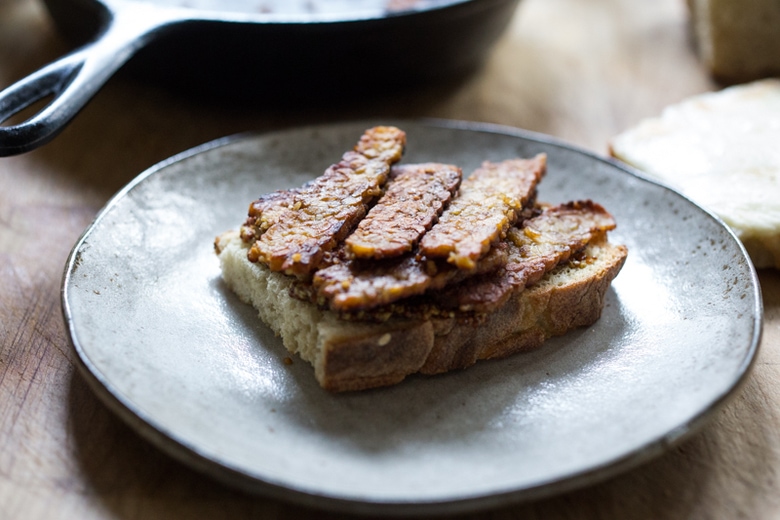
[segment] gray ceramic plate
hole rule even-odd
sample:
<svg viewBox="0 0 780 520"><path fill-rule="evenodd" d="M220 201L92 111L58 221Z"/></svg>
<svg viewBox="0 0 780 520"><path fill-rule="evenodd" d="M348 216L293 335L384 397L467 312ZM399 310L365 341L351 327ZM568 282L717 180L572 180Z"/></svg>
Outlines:
<svg viewBox="0 0 780 520"><path fill-rule="evenodd" d="M546 138L510 129L448 122L393 122L408 131L407 161L443 161L461 164L466 172L484 161L547 152L550 170L540 189L540 200L556 202L590 197L603 203L614 215L619 225L612 238L629 246L629 260L609 291L602 319L593 326L550 341L541 350L498 361L482 362L467 370L436 377L414 377L395 387L351 395L331 395L318 388L311 367L299 360L287 366L283 346L223 285L211 243L216 234L242 223L249 201L270 190L300 185L339 158L374 121L305 128L222 140L170 159L139 176L108 204L76 245L66 269L63 291L64 314L73 345L93 388L121 416L162 449L209 474L248 489L318 507L361 512L420 513L464 511L538 497L594 482L654 457L695 430L736 389L749 370L760 336L761 302L756 275L740 244L721 222L675 192L637 176L617 164Z"/></svg>

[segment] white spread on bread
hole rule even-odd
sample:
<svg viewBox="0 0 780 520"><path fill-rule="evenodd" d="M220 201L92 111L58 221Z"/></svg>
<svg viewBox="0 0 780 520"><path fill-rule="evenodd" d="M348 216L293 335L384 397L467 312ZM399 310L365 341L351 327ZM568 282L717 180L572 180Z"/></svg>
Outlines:
<svg viewBox="0 0 780 520"><path fill-rule="evenodd" d="M614 138L611 143L611 152L614 156L675 188L720 217L732 228L743 242L757 267L780 267L780 80L765 80L728 88L718 92L701 94L666 108L659 117L646 120Z"/></svg>

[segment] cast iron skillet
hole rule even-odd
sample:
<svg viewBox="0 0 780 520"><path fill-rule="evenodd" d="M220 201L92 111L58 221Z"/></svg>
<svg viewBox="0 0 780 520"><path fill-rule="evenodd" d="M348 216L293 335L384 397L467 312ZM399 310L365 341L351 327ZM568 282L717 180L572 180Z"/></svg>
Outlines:
<svg viewBox="0 0 780 520"><path fill-rule="evenodd" d="M83 46L0 92L0 124L35 102L52 98L40 112L20 124L0 126L0 157L22 153L47 143L61 130L117 70L130 60L127 68L140 77L149 78L185 94L203 97L252 100L260 106L281 101L309 100L369 94L466 72L477 64L507 24L518 0L251 0L43 0L63 34ZM386 8L391 3L408 6L399 10Z"/></svg>

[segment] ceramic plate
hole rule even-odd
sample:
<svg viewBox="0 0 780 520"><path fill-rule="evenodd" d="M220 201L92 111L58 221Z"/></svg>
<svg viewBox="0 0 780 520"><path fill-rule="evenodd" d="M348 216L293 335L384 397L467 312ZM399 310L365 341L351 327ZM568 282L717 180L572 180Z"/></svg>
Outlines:
<svg viewBox="0 0 780 520"><path fill-rule="evenodd" d="M118 414L164 450L207 473L244 488L312 506L357 512L434 513L474 510L547 495L598 481L655 456L694 431L738 386L747 373L757 348L761 323L761 302L756 275L741 245L721 222L682 196L609 161L545 137L505 128L461 123L394 121L409 133L405 162L439 161L460 164L466 173L483 162L547 152L550 166L538 199L553 202L591 198L605 205L619 222L611 240L628 245L629 259L608 294L599 323L550 341L540 350L434 377L412 377L392 388L333 396L316 385L311 366L296 358L291 365L279 340L223 285L212 245L214 236L243 222L249 202L264 192L302 184L339 158L374 121L366 121L228 138L179 155L142 174L112 199L75 247L67 265L63 291L64 312L70 337L90 383Z"/></svg>

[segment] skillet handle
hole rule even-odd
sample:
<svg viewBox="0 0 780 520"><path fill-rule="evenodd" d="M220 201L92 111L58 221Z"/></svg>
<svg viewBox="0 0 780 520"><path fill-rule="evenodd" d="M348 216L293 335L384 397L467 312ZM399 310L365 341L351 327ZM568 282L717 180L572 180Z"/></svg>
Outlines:
<svg viewBox="0 0 780 520"><path fill-rule="evenodd" d="M160 29L174 20L170 17L151 11L149 17L135 12L119 11L114 15L107 28L98 39L48 65L8 87L0 93L0 124L37 101L53 96L52 100L39 112L24 122L14 125L0 126L0 157L24 153L45 144L55 137L86 104L111 76L118 69Z"/></svg>

